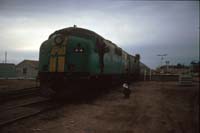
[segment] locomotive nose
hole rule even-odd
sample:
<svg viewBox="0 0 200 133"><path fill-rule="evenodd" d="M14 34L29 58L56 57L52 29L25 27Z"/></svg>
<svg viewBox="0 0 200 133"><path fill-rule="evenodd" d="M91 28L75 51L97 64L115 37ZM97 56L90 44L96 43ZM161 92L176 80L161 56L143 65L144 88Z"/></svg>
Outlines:
<svg viewBox="0 0 200 133"><path fill-rule="evenodd" d="M72 36L68 38L67 51L67 68L69 72L87 72L88 70L88 45L85 39L78 37Z"/></svg>
<svg viewBox="0 0 200 133"><path fill-rule="evenodd" d="M64 72L65 70L66 56L66 52L67 38L60 34L57 34L52 37L53 39L53 45L51 49L50 56L49 65L50 63L49 71L52 72Z"/></svg>

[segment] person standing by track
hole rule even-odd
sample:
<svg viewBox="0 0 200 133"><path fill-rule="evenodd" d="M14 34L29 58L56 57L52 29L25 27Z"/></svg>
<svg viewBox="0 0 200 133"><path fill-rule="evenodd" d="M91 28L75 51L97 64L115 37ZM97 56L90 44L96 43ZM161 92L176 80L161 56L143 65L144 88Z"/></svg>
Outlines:
<svg viewBox="0 0 200 133"><path fill-rule="evenodd" d="M127 72L124 83L123 84L123 90L124 98L127 99L129 98L131 93L130 86L130 76L128 70L127 71Z"/></svg>

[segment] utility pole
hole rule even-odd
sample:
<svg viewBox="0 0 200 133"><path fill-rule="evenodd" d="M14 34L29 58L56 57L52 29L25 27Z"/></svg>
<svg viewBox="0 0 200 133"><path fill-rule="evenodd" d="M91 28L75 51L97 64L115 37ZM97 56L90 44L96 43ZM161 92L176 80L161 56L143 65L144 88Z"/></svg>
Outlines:
<svg viewBox="0 0 200 133"><path fill-rule="evenodd" d="M166 69L167 73L169 69L169 65L170 61L166 61Z"/></svg>
<svg viewBox="0 0 200 133"><path fill-rule="evenodd" d="M5 53L5 65L7 62L7 50Z"/></svg>
<svg viewBox="0 0 200 133"><path fill-rule="evenodd" d="M168 55L166 54L158 54L157 56L161 57L161 64L160 68L161 70L163 59L164 61L164 57Z"/></svg>

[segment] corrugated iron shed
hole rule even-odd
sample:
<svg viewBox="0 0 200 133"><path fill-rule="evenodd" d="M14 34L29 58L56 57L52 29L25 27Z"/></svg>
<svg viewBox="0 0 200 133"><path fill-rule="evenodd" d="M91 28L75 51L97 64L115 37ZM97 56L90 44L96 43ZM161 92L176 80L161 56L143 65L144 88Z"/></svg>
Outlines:
<svg viewBox="0 0 200 133"><path fill-rule="evenodd" d="M16 77L16 73L15 64L5 63L0 63L0 78L12 78Z"/></svg>

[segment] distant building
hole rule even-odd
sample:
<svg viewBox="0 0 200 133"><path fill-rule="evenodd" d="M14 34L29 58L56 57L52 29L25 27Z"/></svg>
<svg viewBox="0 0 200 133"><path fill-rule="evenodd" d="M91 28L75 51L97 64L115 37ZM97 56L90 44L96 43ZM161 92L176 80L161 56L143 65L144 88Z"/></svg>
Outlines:
<svg viewBox="0 0 200 133"><path fill-rule="evenodd" d="M200 61L198 62L191 62L190 68L191 70L191 72L196 73L198 73L199 75L200 71Z"/></svg>
<svg viewBox="0 0 200 133"><path fill-rule="evenodd" d="M37 77L38 71L38 63L39 65L38 61L32 60L23 60L23 61L19 63L16 67L17 77L21 78L30 79L35 79Z"/></svg>
<svg viewBox="0 0 200 133"><path fill-rule="evenodd" d="M0 63L0 78L4 78L2 79L7 78L15 78L16 76L16 72L15 65L14 64L6 63Z"/></svg>
<svg viewBox="0 0 200 133"><path fill-rule="evenodd" d="M190 72L190 68L188 66L184 66L184 65L179 64L177 65L164 65L157 69L158 72L163 73L174 74L178 74L189 73Z"/></svg>

